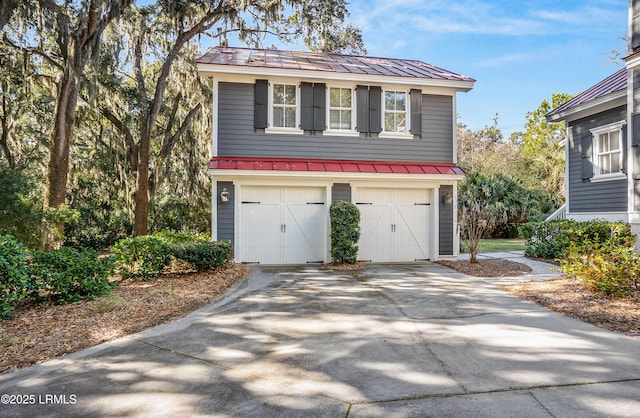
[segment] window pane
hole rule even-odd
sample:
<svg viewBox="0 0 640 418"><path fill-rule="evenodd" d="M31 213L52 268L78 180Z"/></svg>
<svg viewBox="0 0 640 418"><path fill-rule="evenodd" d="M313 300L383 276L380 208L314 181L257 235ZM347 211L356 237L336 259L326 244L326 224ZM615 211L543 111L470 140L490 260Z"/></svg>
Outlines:
<svg viewBox="0 0 640 418"><path fill-rule="evenodd" d="M330 113L330 128L333 129L340 129L340 111L338 110L331 110Z"/></svg>
<svg viewBox="0 0 640 418"><path fill-rule="evenodd" d="M395 96L394 92L385 92L385 110L394 110L395 108Z"/></svg>
<svg viewBox="0 0 640 418"><path fill-rule="evenodd" d="M599 153L606 152L609 150L608 138L608 134L600 134L598 138L599 138L599 150L598 148Z"/></svg>
<svg viewBox="0 0 640 418"><path fill-rule="evenodd" d="M620 143L619 139L620 135L620 131L612 131L614 132L610 132L610 150L616 150L620 149Z"/></svg>
<svg viewBox="0 0 640 418"><path fill-rule="evenodd" d="M340 107L340 89L336 88L331 88L330 91L330 107Z"/></svg>
<svg viewBox="0 0 640 418"><path fill-rule="evenodd" d="M610 171L610 166L609 155L603 155L599 157L600 163L600 168L601 174L608 174L612 171Z"/></svg>
<svg viewBox="0 0 640 418"><path fill-rule="evenodd" d="M340 112L341 118L341 123L340 125L341 129L351 129L351 111L347 110L344 110Z"/></svg>
<svg viewBox="0 0 640 418"><path fill-rule="evenodd" d="M285 96L286 104L296 104L296 87L291 85L287 85L286 87L285 85Z"/></svg>
<svg viewBox="0 0 640 418"><path fill-rule="evenodd" d="M393 132L395 131L394 120L394 114L392 113L385 113L385 128L384 130L388 132Z"/></svg>
<svg viewBox="0 0 640 418"><path fill-rule="evenodd" d="M404 111L406 108L406 94L403 92L397 92L396 95L396 110L400 110Z"/></svg>
<svg viewBox="0 0 640 418"><path fill-rule="evenodd" d="M406 117L404 113L401 113L396 115L396 120L397 126L396 131L399 132L405 132L406 124Z"/></svg>
<svg viewBox="0 0 640 418"><path fill-rule="evenodd" d="M284 102L284 87L283 85L279 85L275 84L273 90L273 103L276 104L283 104Z"/></svg>
<svg viewBox="0 0 640 418"><path fill-rule="evenodd" d="M619 153L613 153L615 154L611 154L611 172L613 173L617 173L621 171Z"/></svg>
<svg viewBox="0 0 640 418"><path fill-rule="evenodd" d="M351 89L342 89L341 92L341 107L346 108L350 108L352 107L351 100Z"/></svg>
<svg viewBox="0 0 640 418"><path fill-rule="evenodd" d="M283 108L281 107L274 107L273 110L273 126L276 127L284 127L284 115Z"/></svg>
<svg viewBox="0 0 640 418"><path fill-rule="evenodd" d="M294 128L295 128L296 110L295 108L285 108L285 127Z"/></svg>

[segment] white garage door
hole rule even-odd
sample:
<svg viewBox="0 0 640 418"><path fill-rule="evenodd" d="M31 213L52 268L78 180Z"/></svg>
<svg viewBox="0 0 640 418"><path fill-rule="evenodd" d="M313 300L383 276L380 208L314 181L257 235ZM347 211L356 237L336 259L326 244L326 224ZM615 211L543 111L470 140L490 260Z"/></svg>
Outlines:
<svg viewBox="0 0 640 418"><path fill-rule="evenodd" d="M264 264L292 264L324 261L326 211L325 188L243 186L240 214L240 256L242 262L256 262Z"/></svg>
<svg viewBox="0 0 640 418"><path fill-rule="evenodd" d="M430 210L429 191L422 189L398 189L358 188L356 203L361 213L361 235L358 258L376 262L429 260L429 228Z"/></svg>

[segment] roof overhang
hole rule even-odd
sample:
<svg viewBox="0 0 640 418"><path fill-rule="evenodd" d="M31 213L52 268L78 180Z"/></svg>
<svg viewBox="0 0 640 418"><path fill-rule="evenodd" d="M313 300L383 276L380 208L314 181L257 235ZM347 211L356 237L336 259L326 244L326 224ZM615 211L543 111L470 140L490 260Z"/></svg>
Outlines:
<svg viewBox="0 0 640 418"><path fill-rule="evenodd" d="M635 52L623 58L626 64L627 69L635 69L639 67L640 67L640 52Z"/></svg>
<svg viewBox="0 0 640 418"><path fill-rule="evenodd" d="M466 173L455 164L443 163L379 161L345 160L293 159L275 159L236 157L212 157L209 163L208 175L221 179L227 179L245 177L280 177L349 179L422 180L457 181L462 179Z"/></svg>
<svg viewBox="0 0 640 418"><path fill-rule="evenodd" d="M456 91L467 92L471 90L474 86L475 81L450 80L415 77L387 76L381 75L357 74L311 70L298 70L278 68L226 65L203 63L197 63L197 69L201 76L230 78L228 76L243 76L297 78L309 78L323 80L340 81L376 84L387 84L406 85L426 87L442 87L455 89Z"/></svg>
<svg viewBox="0 0 640 418"><path fill-rule="evenodd" d="M607 110L626 105L627 103L627 90L623 89L573 107L557 113L544 115L549 122L559 122L564 121L569 122L593 115Z"/></svg>

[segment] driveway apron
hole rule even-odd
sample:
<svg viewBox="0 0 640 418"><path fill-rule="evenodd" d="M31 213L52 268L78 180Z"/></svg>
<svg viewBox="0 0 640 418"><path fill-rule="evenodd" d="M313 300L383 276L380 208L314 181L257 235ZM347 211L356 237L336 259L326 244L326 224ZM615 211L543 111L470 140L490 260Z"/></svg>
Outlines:
<svg viewBox="0 0 640 418"><path fill-rule="evenodd" d="M640 340L609 332L522 301L488 283L430 263L391 265L372 265L360 272L335 272L312 266L253 267L250 276L215 304L174 323L0 377L0 394L4 395L0 416L189 416L252 417L324 416L331 417L487 416L567 417L582 416L637 416L640 409Z"/></svg>

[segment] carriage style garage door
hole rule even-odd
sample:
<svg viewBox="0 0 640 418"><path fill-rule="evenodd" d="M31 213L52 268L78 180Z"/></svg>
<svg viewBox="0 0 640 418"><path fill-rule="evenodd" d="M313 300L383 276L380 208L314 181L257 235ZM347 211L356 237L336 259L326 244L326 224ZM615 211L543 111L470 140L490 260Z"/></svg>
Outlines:
<svg viewBox="0 0 640 418"><path fill-rule="evenodd" d="M279 187L243 186L242 191L240 214L240 256L242 262L258 262L264 264L289 264L315 262L323 262L325 257L326 189L321 187Z"/></svg>
<svg viewBox="0 0 640 418"><path fill-rule="evenodd" d="M425 260L430 258L428 244L429 240L428 229L431 210L428 191L423 189L394 189L372 188L358 188L356 203L361 213L361 234L358 259L376 262L405 261Z"/></svg>

